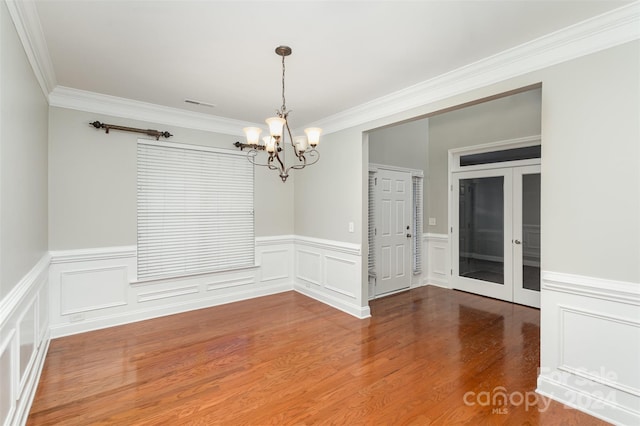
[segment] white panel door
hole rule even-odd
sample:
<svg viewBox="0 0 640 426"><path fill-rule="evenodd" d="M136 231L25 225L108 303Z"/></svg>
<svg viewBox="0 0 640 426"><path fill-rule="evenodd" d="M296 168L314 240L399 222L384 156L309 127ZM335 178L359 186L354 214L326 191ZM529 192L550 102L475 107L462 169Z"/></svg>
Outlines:
<svg viewBox="0 0 640 426"><path fill-rule="evenodd" d="M411 173L385 170L380 169L377 174L376 195L377 216L376 239L377 260L376 265L376 284L375 295L377 296L394 292L410 287L411 255L411 187Z"/></svg>

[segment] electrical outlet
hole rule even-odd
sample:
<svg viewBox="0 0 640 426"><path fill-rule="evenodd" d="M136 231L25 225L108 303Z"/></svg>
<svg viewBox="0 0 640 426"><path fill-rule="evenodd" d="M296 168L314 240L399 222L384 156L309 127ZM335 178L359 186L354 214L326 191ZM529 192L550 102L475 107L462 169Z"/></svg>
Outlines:
<svg viewBox="0 0 640 426"><path fill-rule="evenodd" d="M428 225L431 226L435 226L436 224L436 218L434 218L430 217L428 220Z"/></svg>
<svg viewBox="0 0 640 426"><path fill-rule="evenodd" d="M85 318L85 317L84 313L77 313L75 314L74 314L69 317L69 321L73 323L74 322L79 322L84 320Z"/></svg>
<svg viewBox="0 0 640 426"><path fill-rule="evenodd" d="M351 233L353 233L355 228L354 226L354 222L349 222L348 227L348 231Z"/></svg>

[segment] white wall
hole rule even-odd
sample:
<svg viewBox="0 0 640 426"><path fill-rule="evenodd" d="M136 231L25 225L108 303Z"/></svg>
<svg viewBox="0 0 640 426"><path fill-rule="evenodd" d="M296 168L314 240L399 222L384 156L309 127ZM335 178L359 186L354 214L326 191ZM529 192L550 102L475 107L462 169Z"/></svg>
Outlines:
<svg viewBox="0 0 640 426"><path fill-rule="evenodd" d="M0 255L0 424L21 424L25 422L49 342L48 323L48 298L47 271L49 261L47 244L47 103L25 54L5 2L0 2Z"/></svg>
<svg viewBox="0 0 640 426"><path fill-rule="evenodd" d="M1 8L1 26L0 97L0 228L2 235L0 243L0 298L5 297L17 283L36 263L45 254L47 247L47 102L32 71L8 12L3 1Z"/></svg>
<svg viewBox="0 0 640 426"><path fill-rule="evenodd" d="M427 166L429 127L429 119L422 119L370 131L369 134L369 162L400 167L426 171Z"/></svg>
<svg viewBox="0 0 640 426"><path fill-rule="evenodd" d="M112 131L108 134L89 125L96 120L107 123L147 129L151 128L172 133L171 142L210 146L236 150L232 145L239 137L196 130L173 127L160 124L107 116L51 106L49 116L49 192L50 205L49 229L50 249L60 250L136 245L136 140L147 136L134 133ZM294 225L293 206L293 187L296 176L291 176L287 183L283 184L277 174L262 167L256 167L255 180L255 215L257 236L282 235L292 234Z"/></svg>

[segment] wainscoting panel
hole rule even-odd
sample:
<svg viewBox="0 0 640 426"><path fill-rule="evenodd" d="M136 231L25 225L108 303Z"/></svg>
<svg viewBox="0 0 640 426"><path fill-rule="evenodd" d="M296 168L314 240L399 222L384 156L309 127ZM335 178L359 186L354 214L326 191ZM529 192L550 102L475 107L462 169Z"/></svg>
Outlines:
<svg viewBox="0 0 640 426"><path fill-rule="evenodd" d="M111 285L111 283L127 283L127 265L116 265L109 267L63 271L60 275L60 307L62 315L67 315L125 305L127 304L127 294L126 287L121 285L117 286Z"/></svg>
<svg viewBox="0 0 640 426"><path fill-rule="evenodd" d="M615 424L640 424L640 341L640 283L621 282L543 271L542 276L541 309L544 314L541 319L541 370L538 379L537 392Z"/></svg>
<svg viewBox="0 0 640 426"><path fill-rule="evenodd" d="M49 343L48 318L48 270L50 259L48 252L0 302L0 425L12 425L25 424L35 392Z"/></svg>
<svg viewBox="0 0 640 426"><path fill-rule="evenodd" d="M321 286L321 273L322 257L320 253L306 250L302 248L297 248L295 256L296 258L296 279L319 286Z"/></svg>
<svg viewBox="0 0 640 426"><path fill-rule="evenodd" d="M426 283L447 288L450 288L449 282L450 270L450 253L449 238L447 234L425 234L424 241L424 245L426 256L426 261L422 264L426 265L427 272L426 277Z"/></svg>
<svg viewBox="0 0 640 426"><path fill-rule="evenodd" d="M362 283L362 257L359 245L304 237L295 237L295 278L294 287L296 291L323 302L359 318L365 318L370 316L368 301Z"/></svg>
<svg viewBox="0 0 640 426"><path fill-rule="evenodd" d="M54 338L161 316L292 290L293 274L290 260L293 256L293 238L289 236L260 238L256 239L256 266L244 269L181 277L137 282L136 277L136 247L116 247L97 249L53 252L49 275L53 297L50 305L51 333Z"/></svg>

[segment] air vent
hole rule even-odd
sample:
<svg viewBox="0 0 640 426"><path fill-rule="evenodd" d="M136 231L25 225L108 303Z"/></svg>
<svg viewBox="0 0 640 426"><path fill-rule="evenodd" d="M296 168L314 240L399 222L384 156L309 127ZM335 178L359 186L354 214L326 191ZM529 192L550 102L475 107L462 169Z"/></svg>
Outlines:
<svg viewBox="0 0 640 426"><path fill-rule="evenodd" d="M206 107L215 108L216 106L217 105L201 101L189 99L185 99L184 102L187 103Z"/></svg>

